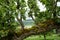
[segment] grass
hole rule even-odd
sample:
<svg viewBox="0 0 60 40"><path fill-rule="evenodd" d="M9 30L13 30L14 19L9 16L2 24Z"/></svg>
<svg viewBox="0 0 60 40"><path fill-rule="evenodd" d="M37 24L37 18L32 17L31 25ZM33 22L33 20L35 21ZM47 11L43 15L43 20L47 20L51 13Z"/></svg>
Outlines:
<svg viewBox="0 0 60 40"><path fill-rule="evenodd" d="M23 40L44 40L44 39L43 35L37 35L35 36L33 35ZM60 38L57 34L53 34L49 36L47 35L46 34L46 39L49 40L60 40Z"/></svg>

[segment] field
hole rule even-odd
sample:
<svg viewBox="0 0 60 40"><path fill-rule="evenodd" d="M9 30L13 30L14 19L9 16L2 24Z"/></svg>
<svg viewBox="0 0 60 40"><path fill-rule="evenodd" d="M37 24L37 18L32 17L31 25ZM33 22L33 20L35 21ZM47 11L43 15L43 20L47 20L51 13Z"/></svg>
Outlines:
<svg viewBox="0 0 60 40"><path fill-rule="evenodd" d="M31 36L23 40L44 40L44 39L43 35L37 35L35 36ZM53 34L49 36L46 35L46 39L49 40L60 40L60 36L57 35L57 34Z"/></svg>

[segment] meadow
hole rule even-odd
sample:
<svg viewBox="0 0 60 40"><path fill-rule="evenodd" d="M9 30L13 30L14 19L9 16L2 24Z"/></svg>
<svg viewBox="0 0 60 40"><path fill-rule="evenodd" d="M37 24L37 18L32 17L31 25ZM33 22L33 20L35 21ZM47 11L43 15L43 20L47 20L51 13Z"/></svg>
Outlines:
<svg viewBox="0 0 60 40"><path fill-rule="evenodd" d="M33 35L23 40L44 40L44 39L43 35L35 35L37 36ZM53 34L48 36L47 34L46 36L46 40L60 40L60 36L57 35L59 34Z"/></svg>

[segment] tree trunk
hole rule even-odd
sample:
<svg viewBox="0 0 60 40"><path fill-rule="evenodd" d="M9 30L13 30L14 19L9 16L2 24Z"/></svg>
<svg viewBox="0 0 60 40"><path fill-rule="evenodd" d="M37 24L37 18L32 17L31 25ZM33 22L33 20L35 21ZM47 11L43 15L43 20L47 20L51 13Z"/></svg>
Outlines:
<svg viewBox="0 0 60 40"><path fill-rule="evenodd" d="M37 27L39 27L38 23L37 22L33 17L32 15L31 17Z"/></svg>
<svg viewBox="0 0 60 40"><path fill-rule="evenodd" d="M46 40L46 34L44 32L44 40Z"/></svg>
<svg viewBox="0 0 60 40"><path fill-rule="evenodd" d="M24 25L22 19L20 21L21 29L24 30Z"/></svg>
<svg viewBox="0 0 60 40"><path fill-rule="evenodd" d="M56 13L57 14L56 8L57 10L57 4L58 0L57 0L52 3L54 3L53 8L53 13L52 11L54 20L55 21L57 17Z"/></svg>
<svg viewBox="0 0 60 40"><path fill-rule="evenodd" d="M56 34L60 34L60 29L56 29Z"/></svg>
<svg viewBox="0 0 60 40"><path fill-rule="evenodd" d="M39 35L41 33L47 32L51 30L54 29L53 27L49 27L49 29L47 31L45 27L45 31L44 28L38 28L38 27L36 27L37 29L31 29L31 30L28 29L28 30L25 30L25 31L24 30L22 34L20 34L20 36L16 39L15 40L22 40L32 35ZM46 40L46 34L44 34L44 40ZM29 30L29 31L28 30Z"/></svg>
<svg viewBox="0 0 60 40"><path fill-rule="evenodd" d="M56 27L56 35L58 33L58 29Z"/></svg>
<svg viewBox="0 0 60 40"><path fill-rule="evenodd" d="M19 20L18 16L17 19L20 24L22 30L24 30L24 23L23 25L22 16Z"/></svg>
<svg viewBox="0 0 60 40"><path fill-rule="evenodd" d="M20 20L17 16L17 19L21 26L21 29L24 30L24 25L22 19L22 15L20 13ZM17 8L19 12L20 5L19 0L17 0Z"/></svg>

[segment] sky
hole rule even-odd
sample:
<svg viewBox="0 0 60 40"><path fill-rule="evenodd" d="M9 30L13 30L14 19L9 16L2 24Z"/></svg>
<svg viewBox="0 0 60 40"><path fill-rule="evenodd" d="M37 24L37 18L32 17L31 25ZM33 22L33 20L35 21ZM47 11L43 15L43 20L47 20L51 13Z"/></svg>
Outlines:
<svg viewBox="0 0 60 40"><path fill-rule="evenodd" d="M57 6L60 6L60 2L57 2Z"/></svg>

